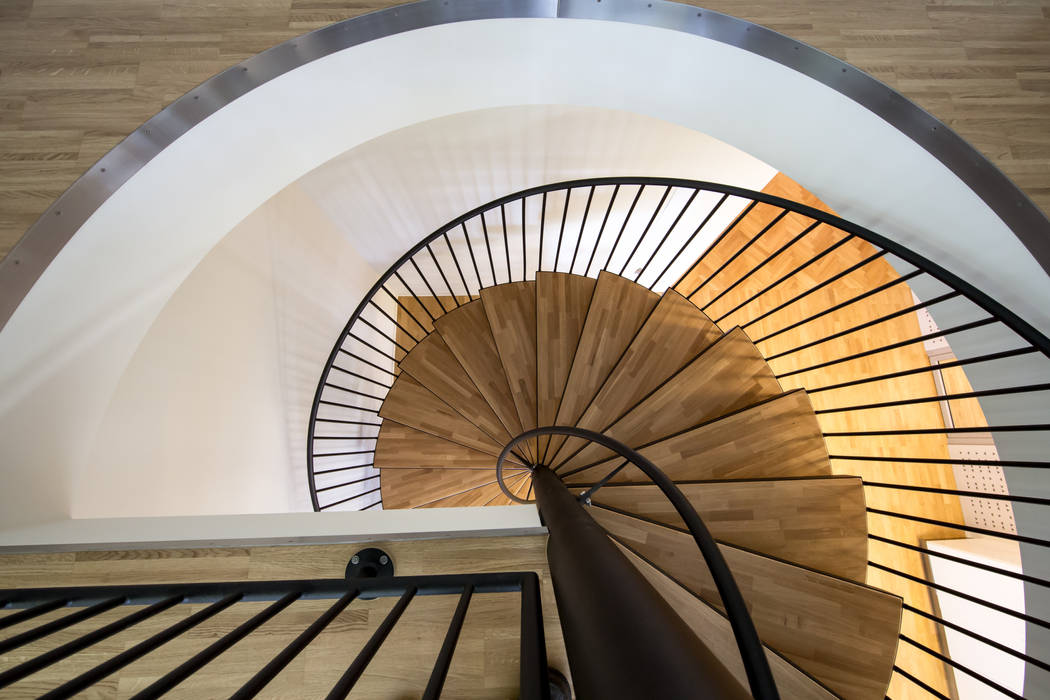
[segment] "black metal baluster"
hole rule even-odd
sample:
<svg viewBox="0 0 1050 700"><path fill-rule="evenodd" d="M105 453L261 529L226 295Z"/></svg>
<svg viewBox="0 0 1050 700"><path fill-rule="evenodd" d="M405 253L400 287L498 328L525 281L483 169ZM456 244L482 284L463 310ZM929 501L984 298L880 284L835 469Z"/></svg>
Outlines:
<svg viewBox="0 0 1050 700"><path fill-rule="evenodd" d="M427 332L426 326L401 302L399 298L388 289L384 284L379 287L383 291L394 301L396 305L412 319L423 333L425 336Z"/></svg>
<svg viewBox="0 0 1050 700"><path fill-rule="evenodd" d="M337 365L332 364L331 368L336 371L361 380L376 384L387 389L391 388L393 384L389 384L346 369Z"/></svg>
<svg viewBox="0 0 1050 700"><path fill-rule="evenodd" d="M521 584L520 672L520 699L525 700L550 700L550 691L547 676L547 663L542 612L541 608L538 575L534 572L525 572Z"/></svg>
<svg viewBox="0 0 1050 700"><path fill-rule="evenodd" d="M572 189L568 189L566 192L565 200L560 227L557 242L556 252L553 271L557 271L559 260L560 262L560 253L562 246L564 232L567 220L567 212L571 199Z"/></svg>
<svg viewBox="0 0 1050 700"><path fill-rule="evenodd" d="M666 185L665 190L654 211L631 251L626 258L618 274L622 277L624 272L651 228L662 209L671 191L671 187Z"/></svg>
<svg viewBox="0 0 1050 700"><path fill-rule="evenodd" d="M364 482L373 479L381 478L379 474L375 474L370 476L355 480L321 488L317 488L315 492L320 493L355 484Z"/></svg>
<svg viewBox="0 0 1050 700"><path fill-rule="evenodd" d="M430 678L422 696L422 700L437 700L440 696L456 647L473 592L473 585L466 584L457 607L453 616Z"/></svg>
<svg viewBox="0 0 1050 700"><path fill-rule="evenodd" d="M372 462L364 465L357 465L321 470L320 471L316 470L312 473L316 475L321 475L357 469L373 468ZM377 474L374 478L378 478ZM373 478L372 476L367 478Z"/></svg>
<svg viewBox="0 0 1050 700"><path fill-rule="evenodd" d="M302 595L298 592L290 592L234 629L138 693L133 696L131 700L152 700L159 697L173 689L180 683L191 676L284 609Z"/></svg>
<svg viewBox="0 0 1050 700"><path fill-rule="evenodd" d="M445 274L434 253L430 244L428 242L426 249L446 288L452 301L456 304L456 308L459 308L461 305Z"/></svg>
<svg viewBox="0 0 1050 700"><path fill-rule="evenodd" d="M391 376L396 378L398 375L389 369L376 364L340 347L338 352L345 354L353 359L366 365L390 375Z"/></svg>
<svg viewBox="0 0 1050 700"><path fill-rule="evenodd" d="M521 234L522 256L522 279L527 281L527 257L526 234L526 200L523 196L521 200Z"/></svg>
<svg viewBox="0 0 1050 700"><path fill-rule="evenodd" d="M706 214L704 218L694 231L656 278L653 283L648 289L652 290L667 273L711 219L718 212L730 195L724 193L712 209ZM678 287L676 282L671 288Z"/></svg>
<svg viewBox="0 0 1050 700"><path fill-rule="evenodd" d="M321 506L319 510L323 510L337 506L373 493L379 492L381 487L377 487L377 488L348 497L338 501Z"/></svg>
<svg viewBox="0 0 1050 700"><path fill-rule="evenodd" d="M871 540L910 550L927 556L931 556L976 568L993 573L1040 586L1050 588L1050 582L1030 575L996 567L976 561L955 556L942 552L868 533L867 537Z"/></svg>
<svg viewBox="0 0 1050 700"><path fill-rule="evenodd" d="M116 597L64 616L0 641L0 654L5 654L28 643L41 639L53 633L89 619L120 605L126 601L123 597ZM20 621L28 619L65 605L66 600L58 601L59 605L52 603L46 603L26 611L34 614L23 617Z"/></svg>
<svg viewBox="0 0 1050 700"><path fill-rule="evenodd" d="M374 331L386 339L389 340L397 347L407 354L410 349L402 345L394 338L387 335L386 332L380 329L372 323L362 316L358 318L361 323Z"/></svg>
<svg viewBox="0 0 1050 700"><path fill-rule="evenodd" d="M396 364L398 360L396 357L378 348L370 342L351 332L346 336L361 343L379 355L392 361Z"/></svg>
<svg viewBox="0 0 1050 700"><path fill-rule="evenodd" d="M413 256L409 261L413 268L421 279L430 294L431 298L435 299L442 311L442 315L448 313L448 310L440 298L435 292L428 279L422 272L419 267ZM432 321L434 318L432 315Z"/></svg>
<svg viewBox="0 0 1050 700"><path fill-rule="evenodd" d="M435 318L414 291L403 278L398 270L393 271L394 276L404 287L409 293L417 304L421 307L424 312L429 318L432 323L435 319Z"/></svg>
<svg viewBox="0 0 1050 700"><path fill-rule="evenodd" d="M340 700L348 695L352 688L400 618L406 608L416 594L417 588L413 586L407 589L360 652L337 682L327 696L327 700Z"/></svg>
<svg viewBox="0 0 1050 700"><path fill-rule="evenodd" d="M418 343L420 339L418 338L388 313L379 306L372 299L368 299L368 304L378 310L381 314L395 325L399 329L414 341Z"/></svg>
<svg viewBox="0 0 1050 700"><path fill-rule="evenodd" d="M462 229L467 245L468 251L476 277L478 281L479 290L485 286L480 276L480 274L473 248L473 244L470 240L464 221L461 224Z"/></svg>
<svg viewBox="0 0 1050 700"><path fill-rule="evenodd" d="M500 207L501 221L505 250L505 254L508 277L508 282L512 282L513 280L510 261L509 250L509 244L506 219L505 205L501 204Z"/></svg>
<svg viewBox="0 0 1050 700"><path fill-rule="evenodd" d="M255 696L295 658L319 634L347 607L358 594L358 590L352 589L340 598L324 613L268 663L235 693L231 696L231 700L246 700Z"/></svg>
<svg viewBox="0 0 1050 700"><path fill-rule="evenodd" d="M468 297L468 301L473 301L473 297L470 291L457 256L451 244L447 231L442 234L442 235L451 256L465 292Z"/></svg>
<svg viewBox="0 0 1050 700"><path fill-rule="evenodd" d="M62 598L40 604L31 608L0 618L0 629L15 625L31 619L38 616L65 606L69 601Z"/></svg>
<svg viewBox="0 0 1050 700"><path fill-rule="evenodd" d="M542 194L540 222L539 245L539 257L537 265L537 271L543 271L543 252L546 214L547 197L547 193L545 190Z"/></svg>
<svg viewBox="0 0 1050 700"><path fill-rule="evenodd" d="M719 235L705 251L700 256L693 264L671 287L675 288L679 287L682 283L706 258L712 251L716 249L723 240L735 229L737 225L749 215L759 202L756 200L751 200L751 202Z"/></svg>
<svg viewBox="0 0 1050 700"><path fill-rule="evenodd" d="M1035 384L1023 386L1007 387L999 389L993 389L915 398L868 404L863 404L816 410L815 414L822 414L884 408L923 403L949 401L990 396L1006 395L1050 390L1050 384Z"/></svg>
<svg viewBox="0 0 1050 700"><path fill-rule="evenodd" d="M606 259L605 264L601 267L602 271L606 271L624 232L639 201L645 189L646 185L640 185L638 190L630 206L626 216L617 235Z"/></svg>
<svg viewBox="0 0 1050 700"><path fill-rule="evenodd" d="M1016 700L1025 700L1024 696L1018 694L1011 691L1000 684L995 682L980 674L964 666L944 655L912 639L905 634L901 634L900 639L923 651L929 655L978 680L1000 693Z"/></svg>
<svg viewBox="0 0 1050 700"><path fill-rule="evenodd" d="M574 268L583 238L586 224L594 194L596 187L592 185L589 192L582 221L580 227L578 237L568 272L572 275Z"/></svg>
<svg viewBox="0 0 1050 700"><path fill-rule="evenodd" d="M664 244L678 224L701 190L695 188L688 198L686 202L659 242L644 265L633 279L636 283L650 266Z"/></svg>
<svg viewBox="0 0 1050 700"><path fill-rule="evenodd" d="M591 266L598 248L603 238L606 225L620 189L620 185L616 183L612 194L600 228L583 274L589 276Z"/></svg>
<svg viewBox="0 0 1050 700"><path fill-rule="evenodd" d="M498 284L498 281L495 274L494 263L489 240L489 234L485 217L485 212L482 212L479 216L482 227L485 246L490 266L490 270L494 286Z"/></svg>
<svg viewBox="0 0 1050 700"><path fill-rule="evenodd" d="M686 296L690 298L696 294L714 278L735 261L755 243L759 240L770 230L775 226L789 213L787 209L783 209L771 222L764 227L754 236L750 238L734 253L727 259L713 272L703 280Z"/></svg>

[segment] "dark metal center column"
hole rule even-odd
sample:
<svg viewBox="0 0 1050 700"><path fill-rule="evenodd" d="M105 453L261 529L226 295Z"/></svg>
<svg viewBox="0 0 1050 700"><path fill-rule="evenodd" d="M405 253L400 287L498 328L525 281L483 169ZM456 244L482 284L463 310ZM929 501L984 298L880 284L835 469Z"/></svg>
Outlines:
<svg viewBox="0 0 1050 700"><path fill-rule="evenodd" d="M577 698L586 699L686 698L701 697L743 699L751 696L624 556L557 477L547 468L539 465L534 472L535 495L543 518L549 530L548 559Z"/></svg>

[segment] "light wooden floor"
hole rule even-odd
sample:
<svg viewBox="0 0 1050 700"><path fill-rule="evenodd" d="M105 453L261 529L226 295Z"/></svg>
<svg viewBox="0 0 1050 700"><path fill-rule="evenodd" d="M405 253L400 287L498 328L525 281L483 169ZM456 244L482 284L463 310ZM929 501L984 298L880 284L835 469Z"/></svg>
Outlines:
<svg viewBox="0 0 1050 700"><path fill-rule="evenodd" d="M60 0L3 0L0 4L0 255L4 255L47 206L99 157L166 104L209 77L280 42L321 26L397 3L377 0ZM809 43L871 73L946 122L1014 179L1045 211L1050 210L1050 0L896 0L828 0L704 0L697 4L762 24Z"/></svg>
<svg viewBox="0 0 1050 700"><path fill-rule="evenodd" d="M341 578L350 555L367 545L341 545L0 555L0 588L104 584ZM376 544L392 555L398 573L403 575L532 570L540 574L549 665L568 672L546 561L544 536L519 537L407 541ZM473 597L446 685L447 695L458 698L517 698L519 646L520 594L477 594ZM352 697L383 699L417 697L424 689L459 596L417 596L367 669ZM315 641L266 688L261 697L319 697L328 691L395 602L395 598L353 601ZM227 697L332 604L330 600L297 601L173 692L172 697ZM100 698L127 698L260 610L263 603L239 603L110 677L87 695ZM182 605L4 689L3 697L34 697L206 606ZM132 612L133 608L119 608L0 657L1 670ZM61 609L3 631L5 637L71 612Z"/></svg>

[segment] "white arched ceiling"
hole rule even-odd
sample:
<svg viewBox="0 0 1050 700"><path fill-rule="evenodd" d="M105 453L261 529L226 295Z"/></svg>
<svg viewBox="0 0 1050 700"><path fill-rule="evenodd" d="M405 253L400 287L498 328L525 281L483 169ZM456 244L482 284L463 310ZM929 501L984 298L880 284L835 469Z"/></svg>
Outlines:
<svg viewBox="0 0 1050 700"><path fill-rule="evenodd" d="M49 265L0 334L0 409L6 465L17 465L16 486L3 512L12 519L41 519L68 512L68 471L86 459L84 452L135 349L172 294L223 236L270 197L332 156L381 135L418 122L467 111L523 104L566 104L627 111L656 118L711 135L748 152L797 179L842 214L934 257L1043 329L1050 328L1050 279L992 211L941 163L898 130L838 92L787 67L729 45L671 29L592 20L497 19L430 26L358 45L309 63L262 84L194 126L146 164L100 206ZM33 489L25 473L44 466L58 477L45 494ZM22 429L49 423L60 444L30 443Z"/></svg>

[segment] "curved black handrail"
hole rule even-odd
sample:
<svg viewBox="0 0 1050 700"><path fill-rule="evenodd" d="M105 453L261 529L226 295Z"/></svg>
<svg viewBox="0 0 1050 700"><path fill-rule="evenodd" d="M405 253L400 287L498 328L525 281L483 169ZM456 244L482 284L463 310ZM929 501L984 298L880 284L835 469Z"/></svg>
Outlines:
<svg viewBox="0 0 1050 700"><path fill-rule="evenodd" d="M548 426L527 431L513 438L504 448L499 456L496 467L498 482L502 491L513 500L526 503L505 487L503 476L503 463L517 444L542 435L559 435L580 438L599 444L615 452L644 472L669 500L685 524L697 545L713 578L729 619L744 664L752 694L758 700L775 700L779 695L762 644L737 584L717 544L696 510L672 480L652 462L626 445L601 433L570 426Z"/></svg>

